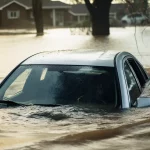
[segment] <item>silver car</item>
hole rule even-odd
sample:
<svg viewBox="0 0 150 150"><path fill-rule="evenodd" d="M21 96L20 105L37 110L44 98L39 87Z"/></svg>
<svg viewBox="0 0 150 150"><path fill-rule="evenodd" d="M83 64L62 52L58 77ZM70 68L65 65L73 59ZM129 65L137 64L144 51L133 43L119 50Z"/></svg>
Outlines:
<svg viewBox="0 0 150 150"><path fill-rule="evenodd" d="M148 19L144 14L140 13L131 13L133 14L125 15L121 20L122 24L125 25L132 25L137 24L135 25L140 25L148 23Z"/></svg>
<svg viewBox="0 0 150 150"><path fill-rule="evenodd" d="M150 105L150 99L148 95L144 96L143 91L145 91L145 85L149 86L148 76L142 66L134 56L129 53L125 52L120 52L108 51L106 52L92 52L84 53L62 52L50 53L52 52L45 52L36 54L28 58L18 65L3 81L0 85L0 103L12 106L13 105L35 105L48 106L71 105L96 105L117 108L144 107Z"/></svg>

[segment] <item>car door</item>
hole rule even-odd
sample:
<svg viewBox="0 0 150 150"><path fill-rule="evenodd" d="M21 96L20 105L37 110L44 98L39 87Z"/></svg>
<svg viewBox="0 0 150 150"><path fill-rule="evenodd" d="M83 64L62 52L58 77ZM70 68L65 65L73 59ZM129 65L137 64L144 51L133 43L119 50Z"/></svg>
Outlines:
<svg viewBox="0 0 150 150"><path fill-rule="evenodd" d="M137 97L136 106L139 107L143 107L150 106L150 81L148 76L146 72L142 66L136 59L129 58L127 59L129 64L132 68L136 75L137 79L138 80L141 91L141 93L139 97Z"/></svg>
<svg viewBox="0 0 150 150"><path fill-rule="evenodd" d="M141 92L141 88L138 81L136 76L135 73L134 73L132 68L129 64L127 60L124 62L124 73L126 82L126 86L128 95L129 105L131 107L136 107L137 105L137 98L140 96Z"/></svg>
<svg viewBox="0 0 150 150"><path fill-rule="evenodd" d="M139 97L137 99L137 107L143 107L150 106L150 81L148 76L146 72L140 63L136 60L133 62L134 61L130 58L129 57L128 61L134 70L134 71L136 74L138 80L140 84L141 89L141 93ZM134 63L135 61L136 65Z"/></svg>
<svg viewBox="0 0 150 150"><path fill-rule="evenodd" d="M132 14L130 20L131 20L131 24L136 24L136 15L134 14Z"/></svg>
<svg viewBox="0 0 150 150"><path fill-rule="evenodd" d="M141 14L136 14L135 16L136 20L136 24L141 24L142 22L142 18Z"/></svg>
<svg viewBox="0 0 150 150"><path fill-rule="evenodd" d="M137 100L139 96L140 96L143 91L145 85L148 79L148 77L145 71L139 62L134 58L130 56L129 56L125 58L124 65L124 71L127 87L126 85L128 94L130 106L133 107L138 107L138 100Z"/></svg>
<svg viewBox="0 0 150 150"><path fill-rule="evenodd" d="M127 59L128 63L134 72L141 87L143 90L143 86L144 88L146 81L147 83L148 77L148 76L146 72L142 66L136 59L137 58L134 58L130 56L131 57L127 57Z"/></svg>

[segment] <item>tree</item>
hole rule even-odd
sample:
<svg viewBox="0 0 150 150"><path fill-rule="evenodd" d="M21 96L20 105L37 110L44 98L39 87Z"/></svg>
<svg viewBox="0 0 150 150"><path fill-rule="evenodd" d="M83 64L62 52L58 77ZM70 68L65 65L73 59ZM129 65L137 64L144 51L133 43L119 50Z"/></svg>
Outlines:
<svg viewBox="0 0 150 150"><path fill-rule="evenodd" d="M135 11L139 11L144 13L145 14L146 14L148 5L148 0L134 0L134 3Z"/></svg>
<svg viewBox="0 0 150 150"><path fill-rule="evenodd" d="M36 32L37 30L37 36L40 36L44 34L43 24L43 20L42 5L42 0L32 0L32 4L33 14L35 22Z"/></svg>
<svg viewBox="0 0 150 150"><path fill-rule="evenodd" d="M100 35L108 35L110 34L109 27L110 27L109 20L109 13L112 0L94 0L92 4L89 0L84 0L87 7L89 11L91 16L92 26L92 32L93 36Z"/></svg>

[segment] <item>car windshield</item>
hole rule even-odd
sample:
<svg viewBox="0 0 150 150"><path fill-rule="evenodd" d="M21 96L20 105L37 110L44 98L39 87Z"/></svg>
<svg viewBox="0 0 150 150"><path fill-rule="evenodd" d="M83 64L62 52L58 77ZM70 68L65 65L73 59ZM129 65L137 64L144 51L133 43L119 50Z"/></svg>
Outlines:
<svg viewBox="0 0 150 150"><path fill-rule="evenodd" d="M116 101L115 79L114 76L114 68L110 67L101 67L79 66L68 66L46 65L22 65L15 70L12 74L1 87L0 94L0 99L2 100L13 101L18 103L27 104L39 104L43 105L47 104L60 104L64 105L75 104L94 104L111 105L115 105Z"/></svg>

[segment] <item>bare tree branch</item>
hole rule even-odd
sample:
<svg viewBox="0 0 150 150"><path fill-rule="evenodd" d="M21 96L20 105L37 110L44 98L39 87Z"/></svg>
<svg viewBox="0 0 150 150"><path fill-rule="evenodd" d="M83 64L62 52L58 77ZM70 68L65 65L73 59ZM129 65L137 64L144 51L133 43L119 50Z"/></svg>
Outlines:
<svg viewBox="0 0 150 150"><path fill-rule="evenodd" d="M90 2L89 0L84 0L87 7L90 13L94 12L93 11L93 6Z"/></svg>

